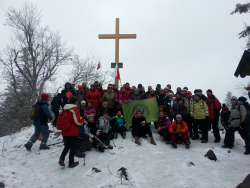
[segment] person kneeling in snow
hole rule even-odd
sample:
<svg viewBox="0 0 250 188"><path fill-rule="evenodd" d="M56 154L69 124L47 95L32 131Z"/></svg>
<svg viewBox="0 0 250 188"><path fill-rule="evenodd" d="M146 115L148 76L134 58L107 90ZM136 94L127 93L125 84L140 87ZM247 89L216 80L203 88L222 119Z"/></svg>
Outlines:
<svg viewBox="0 0 250 188"><path fill-rule="evenodd" d="M188 136L188 129L187 124L183 121L182 120L182 116L178 114L177 116L176 114L176 120L173 122L169 128L169 131L171 135L171 139L170 144L175 148L177 148L177 144L179 143L181 144L185 144L187 149L188 149L191 143Z"/></svg>
<svg viewBox="0 0 250 188"><path fill-rule="evenodd" d="M69 157L69 163L68 168L72 168L78 165L80 163L78 162L74 162L74 157L76 153L77 136L79 135L79 126L83 126L84 120L81 118L80 113L78 106L78 98L75 96L71 96L69 99L69 104L65 105L63 110L64 110L59 116L58 121L60 121L60 115L67 112L67 117L66 121L70 123L68 128L64 129L62 129L62 133L64 145L64 148L62 152L58 162L60 166L65 166L64 160L69 150L70 150Z"/></svg>
<svg viewBox="0 0 250 188"><path fill-rule="evenodd" d="M104 152L105 146L100 142L103 142L108 139L108 136L105 134L100 132L99 128L98 130L98 126L94 121L94 116L92 115L90 115L86 118L88 118L88 122L87 123L84 127L84 131L93 141L92 145L94 146L92 147L96 147L99 151ZM110 149L112 148L107 148Z"/></svg>
<svg viewBox="0 0 250 188"><path fill-rule="evenodd" d="M121 109L117 109L116 112L116 116L113 117L109 119L109 121L111 125L112 129L114 133L114 138L118 138L117 133L121 133L122 138L125 139L126 135L126 125L124 116L122 114Z"/></svg>
<svg viewBox="0 0 250 188"><path fill-rule="evenodd" d="M141 145L141 143L139 141L139 137L143 137L147 135L148 134L150 138L150 143L154 145L156 145L156 144L153 138L149 123L148 125L146 119L142 114L142 112L141 110L137 110L136 114L133 116L132 121L132 136L135 137L135 143L139 145Z"/></svg>
<svg viewBox="0 0 250 188"><path fill-rule="evenodd" d="M30 139L24 146L25 147L27 151L31 151L31 150L33 143L35 143L39 137L40 133L42 132L43 135L40 147L40 149L47 149L51 148L46 145L46 144L49 137L49 128L47 123L48 119L52 120L52 117L49 111L48 107L49 95L45 93L42 93L41 96L41 100L38 101L35 106L38 106L36 107L41 109L37 111L39 111L39 114L35 114L36 118L37 117L39 118L34 119L33 124L35 127L35 132ZM36 111L34 109L34 113L37 113Z"/></svg>

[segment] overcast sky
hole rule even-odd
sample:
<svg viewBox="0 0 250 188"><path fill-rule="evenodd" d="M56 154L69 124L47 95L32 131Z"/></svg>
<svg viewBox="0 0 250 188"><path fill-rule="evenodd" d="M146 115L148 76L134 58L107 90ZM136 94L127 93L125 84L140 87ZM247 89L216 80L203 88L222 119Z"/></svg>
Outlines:
<svg viewBox="0 0 250 188"><path fill-rule="evenodd" d="M159 82L164 88L167 84L171 84L174 91L178 86L182 87L187 86L192 93L196 88L200 88L204 91L211 88L222 103L225 98L225 94L230 90L239 98L240 94L235 88L236 84L248 82L249 78L242 79L233 76L245 47L246 39L239 39L237 34L243 30L244 26L244 22L250 24L249 14L241 14L229 15L234 9L236 3L245 3L250 2L245 0L238 1L232 0L211 0L207 1L203 0L181 0L177 1L169 0L128 0L124 1L118 0L28 0L0 0L0 48L3 49L4 45L8 42L9 28L3 25L5 20L4 13L9 6L17 8L22 6L25 2L33 2L42 13L42 25L48 25L53 31L59 31L64 41L67 41L67 46L74 47L74 52L84 58L88 52L95 51L100 56L100 60L104 69L110 67L110 63L115 61L115 40L111 39L102 40L98 39L98 34L111 34L115 33L115 18L120 18L120 33L125 34L137 34L137 39L124 39L120 40L120 62L123 62L124 69L120 70L122 83L128 82L132 85L137 85L141 82L146 88L149 84L154 88Z"/></svg>

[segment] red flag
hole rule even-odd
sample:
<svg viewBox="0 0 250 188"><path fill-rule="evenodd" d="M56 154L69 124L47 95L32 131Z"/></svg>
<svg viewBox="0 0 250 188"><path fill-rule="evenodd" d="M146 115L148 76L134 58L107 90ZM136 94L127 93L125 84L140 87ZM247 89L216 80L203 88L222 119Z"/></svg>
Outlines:
<svg viewBox="0 0 250 188"><path fill-rule="evenodd" d="M119 70L117 62L114 70L111 74L110 76L119 80L120 80L120 75Z"/></svg>
<svg viewBox="0 0 250 188"><path fill-rule="evenodd" d="M101 68L102 67L100 61L98 63L97 70Z"/></svg>
<svg viewBox="0 0 250 188"><path fill-rule="evenodd" d="M119 67L117 65L117 76L115 78L119 80L120 80L120 78Z"/></svg>

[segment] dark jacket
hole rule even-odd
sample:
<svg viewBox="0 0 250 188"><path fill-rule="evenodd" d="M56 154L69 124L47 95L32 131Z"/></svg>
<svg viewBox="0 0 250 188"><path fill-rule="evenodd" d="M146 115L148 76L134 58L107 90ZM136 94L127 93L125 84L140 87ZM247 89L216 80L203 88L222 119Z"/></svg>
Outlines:
<svg viewBox="0 0 250 188"><path fill-rule="evenodd" d="M201 94L201 98L199 99L203 99L201 100L205 101L207 100L207 97L205 95Z"/></svg>
<svg viewBox="0 0 250 188"><path fill-rule="evenodd" d="M33 121L34 126L47 125L47 119L48 119L52 118L51 114L50 114L48 106L50 105L44 100L39 100L36 104L36 105L40 105L41 109L40 111L39 118Z"/></svg>
<svg viewBox="0 0 250 188"><path fill-rule="evenodd" d="M59 109L60 107L61 105L62 107L62 101L60 92L59 94L58 92L57 96L54 97L51 103L51 107L54 108L55 108Z"/></svg>
<svg viewBox="0 0 250 188"><path fill-rule="evenodd" d="M141 90L140 92L139 90L139 93L141 100L146 99L146 96L145 91Z"/></svg>
<svg viewBox="0 0 250 188"><path fill-rule="evenodd" d="M94 121L93 123L87 122L87 123L84 127L84 133L86 134L91 138L95 137L97 130L98 132L98 127L96 123Z"/></svg>
<svg viewBox="0 0 250 188"><path fill-rule="evenodd" d="M185 117L185 116L187 113L187 105L186 107L185 103L183 99L176 99L178 98L174 99L174 100L172 108L173 111L171 115L175 117L178 113L179 114L183 117Z"/></svg>
<svg viewBox="0 0 250 188"><path fill-rule="evenodd" d="M132 129L136 127L140 128L138 129L143 129L147 126L147 122L145 117L143 116L142 115L140 119L139 117L138 119L137 114L135 114L132 119ZM141 123L142 122L145 121L146 125L145 123L145 126L142 126Z"/></svg>
<svg viewBox="0 0 250 188"><path fill-rule="evenodd" d="M86 108L87 107L84 107L80 106L80 114L83 119L87 118L86 116L85 118L84 112Z"/></svg>
<svg viewBox="0 0 250 188"><path fill-rule="evenodd" d="M98 110L97 115L97 119L98 119L102 116L103 116L104 111L108 111L108 115L110 116L111 115L108 108L106 110L103 106Z"/></svg>
<svg viewBox="0 0 250 188"><path fill-rule="evenodd" d="M61 91L61 96L63 100L63 106L66 104L68 104L68 99L70 99L66 97L66 93L71 92L73 96L76 96L76 94L75 90L73 90L70 83L68 82L66 83L65 84L65 89ZM70 84L70 89L67 89L66 86L68 84Z"/></svg>
<svg viewBox="0 0 250 188"><path fill-rule="evenodd" d="M131 94L130 98L129 99L129 100L134 101L141 100L141 96L138 94L139 95Z"/></svg>
<svg viewBox="0 0 250 188"><path fill-rule="evenodd" d="M168 103L167 99L168 99L166 95L164 94L162 95L158 95L157 98L158 106L163 105L166 107L167 107L167 103Z"/></svg>
<svg viewBox="0 0 250 188"><path fill-rule="evenodd" d="M221 123L223 127L228 126L229 126L229 125L228 121L231 113L229 110L227 113L224 113L222 110L221 115Z"/></svg>
<svg viewBox="0 0 250 188"><path fill-rule="evenodd" d="M84 131L84 127L80 126L79 127L79 133L78 138L86 140L89 139L89 135L87 135Z"/></svg>

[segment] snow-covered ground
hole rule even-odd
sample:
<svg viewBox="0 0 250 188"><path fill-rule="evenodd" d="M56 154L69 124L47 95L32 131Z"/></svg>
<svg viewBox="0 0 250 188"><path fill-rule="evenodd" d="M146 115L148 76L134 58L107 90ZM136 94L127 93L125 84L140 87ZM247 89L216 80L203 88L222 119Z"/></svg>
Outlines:
<svg viewBox="0 0 250 188"><path fill-rule="evenodd" d="M90 152L86 152L86 165L83 167L83 159L74 158L81 163L76 167L72 169L67 167L63 168L58 165L59 157L63 148L62 144L51 146L50 150L44 151L39 150L40 141L33 145L32 152L27 152L23 146L28 141L34 130L32 126L14 135L0 138L0 182L3 182L7 188L17 187L34 188L81 188L79 187L90 188L126 187L147 188L232 188L237 186L250 172L250 157L243 154L244 150L243 141L237 133L234 150L221 149L222 142L217 144L213 143L214 139L212 133L209 133L209 143L203 144L198 141L192 141L190 149L186 149L184 145L178 145L178 149L173 149L170 145L166 145L162 138L159 137L154 128L152 128L154 136L157 146L151 145L148 138L140 138L142 145L138 147L134 144L130 131L124 141L120 136L115 141L116 146L112 151L113 155L108 151L101 153L93 148ZM125 167L129 174L129 182L122 178L122 184L117 172L121 167ZM215 163L204 156L210 148L214 151L218 159ZM62 138L53 139L52 133L47 144L61 142ZM93 167L100 169L99 173L92 172ZM195 166L189 164L189 162L193 162ZM223 138L225 134L221 134ZM67 166L68 161L65 161Z"/></svg>

